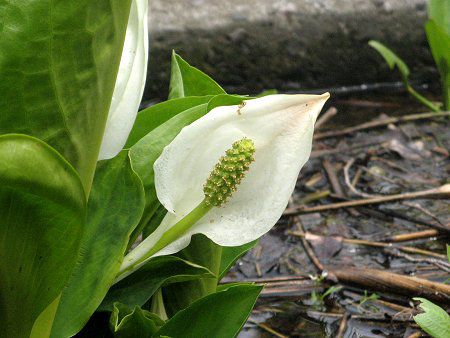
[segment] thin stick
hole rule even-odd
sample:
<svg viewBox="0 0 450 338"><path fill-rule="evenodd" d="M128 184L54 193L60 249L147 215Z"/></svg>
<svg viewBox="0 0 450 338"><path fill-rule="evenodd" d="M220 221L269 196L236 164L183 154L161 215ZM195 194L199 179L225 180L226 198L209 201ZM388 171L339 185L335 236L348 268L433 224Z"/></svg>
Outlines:
<svg viewBox="0 0 450 338"><path fill-rule="evenodd" d="M340 283L363 285L364 287L384 292L388 292L402 294L410 298L413 296L423 296L432 300L445 303L450 300L450 285L434 282L420 278L401 275L382 270L364 268L343 267L329 270L329 275L337 278Z"/></svg>
<svg viewBox="0 0 450 338"><path fill-rule="evenodd" d="M376 142L372 141L365 143L357 144L353 146L335 148L331 149L317 150L312 151L310 156L311 158L315 158L338 153L346 153L363 148L365 148L373 146L380 146L384 143L386 143L386 141L378 141Z"/></svg>
<svg viewBox="0 0 450 338"><path fill-rule="evenodd" d="M351 315L350 314L346 312L344 316L342 318L340 322L339 328L337 333L336 338L343 338L347 328L347 325L348 321L351 317Z"/></svg>
<svg viewBox="0 0 450 338"><path fill-rule="evenodd" d="M430 229L430 230L419 231L411 233L405 234L401 234L388 237L383 239L383 241L388 242L402 242L409 241L426 238L438 236L439 232L438 231L434 229Z"/></svg>
<svg viewBox="0 0 450 338"><path fill-rule="evenodd" d="M450 263L444 260L438 260L434 258L419 258L410 256L410 255L399 252L398 248L392 248L390 249L385 249L384 251L389 254L394 256L403 258L411 262L417 263L421 263L423 262L434 265L440 269L446 272L450 273Z"/></svg>
<svg viewBox="0 0 450 338"><path fill-rule="evenodd" d="M337 176L336 170L332 163L331 163L326 159L322 160L322 164L326 172L328 178L333 190L333 192L339 195L345 196L344 190L343 190L341 185Z"/></svg>
<svg viewBox="0 0 450 338"><path fill-rule="evenodd" d="M310 207L306 207L300 206L286 209L283 215L288 216L302 214L319 212L344 208L361 206L385 203L411 199L421 199L444 198L450 198L450 184L447 184L440 187L421 191L398 194L377 197L365 199L352 200L348 201Z"/></svg>
<svg viewBox="0 0 450 338"><path fill-rule="evenodd" d="M248 321L256 325L260 328L264 330L277 337L282 338L288 338L288 336L286 336L276 331L272 328L266 324L264 323L260 323L250 320Z"/></svg>
<svg viewBox="0 0 450 338"><path fill-rule="evenodd" d="M374 247L393 248L392 243L387 243L371 241L356 239L345 238L339 237L330 237L336 239L337 241L341 241L344 243L358 245L369 246ZM429 251L420 249L413 247L400 246L396 246L395 248L404 252L434 257L439 259L446 260L446 256ZM308 241L317 238L323 238L326 236L321 236L309 233L305 233L297 231L288 231L288 234L294 236L298 237L303 238Z"/></svg>
<svg viewBox="0 0 450 338"><path fill-rule="evenodd" d="M319 130L325 124L333 117L338 113L337 109L334 107L330 107L318 120L315 125L315 130Z"/></svg>
<svg viewBox="0 0 450 338"><path fill-rule="evenodd" d="M316 133L313 138L316 140L351 134L358 131L375 128L382 127L391 124L395 124L405 122L413 121L438 117L450 116L450 112L427 112L429 113L413 114L400 117L392 117L374 120L355 126L339 130L327 131L329 132Z"/></svg>
<svg viewBox="0 0 450 338"><path fill-rule="evenodd" d="M304 235L300 237L300 239L305 250L308 256L317 269L321 272L324 270L324 267L319 260L313 250L309 242L306 240L305 235L305 230L303 226L299 217L297 216L298 217L294 217L294 223L296 227L297 231L297 233L303 234Z"/></svg>

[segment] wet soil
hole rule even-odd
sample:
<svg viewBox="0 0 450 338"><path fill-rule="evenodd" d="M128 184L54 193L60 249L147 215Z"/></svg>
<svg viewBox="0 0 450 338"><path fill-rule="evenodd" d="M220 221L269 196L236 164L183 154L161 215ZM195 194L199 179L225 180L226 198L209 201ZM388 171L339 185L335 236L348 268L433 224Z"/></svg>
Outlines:
<svg viewBox="0 0 450 338"><path fill-rule="evenodd" d="M365 269L369 268L407 276L414 276L442 283L450 277L449 268L445 255L445 244L449 243L450 199L443 197L431 199L408 199L359 207L345 208L283 216L275 227L261 239L258 245L244 256L226 277L226 282L249 281L267 284L265 290L239 337L420 337L419 329L411 317L418 312L412 299L418 294L400 294L396 288L380 291L371 286L343 283L326 275L327 270L355 267ZM311 159L301 171L296 189L288 206L289 210L301 206L309 207L351 200L415 192L438 187L450 182L450 121L449 116L389 124L376 128L370 128L345 135L315 140ZM420 113L426 111L402 93L382 94L374 92L335 97L325 109L334 106L339 112L321 127L318 132L334 131L376 119ZM313 263L305 248L306 241L318 261L325 267L322 272ZM409 235L428 230L415 238L402 238L397 235ZM412 251L400 251L400 246L412 247ZM373 246L374 241L385 246Z"/></svg>

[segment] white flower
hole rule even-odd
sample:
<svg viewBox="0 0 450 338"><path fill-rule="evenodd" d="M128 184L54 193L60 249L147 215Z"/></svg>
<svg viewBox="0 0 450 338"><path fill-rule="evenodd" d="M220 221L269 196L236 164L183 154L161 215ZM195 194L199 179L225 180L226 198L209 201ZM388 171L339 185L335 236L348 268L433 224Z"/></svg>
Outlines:
<svg viewBox="0 0 450 338"><path fill-rule="evenodd" d="M131 6L122 55L116 82L100 151L99 160L111 158L118 154L123 147L135 120L143 93L146 78L148 55L148 23L147 19L148 7L148 0L133 0Z"/></svg>
<svg viewBox="0 0 450 338"><path fill-rule="evenodd" d="M125 258L121 271L135 270L137 261L142 266L142 259L168 229L193 210L204 198L203 186L214 166L235 141L245 138L252 140L255 147L254 160L245 176L227 203L220 207L214 207L179 238L152 256L168 255L180 251L188 245L193 234L202 233L221 246L239 246L257 239L271 229L281 216L295 187L299 172L310 156L315 121L329 94L321 95L274 95L246 101L240 106L225 106L216 108L203 117L183 129L165 149L154 165L156 191L160 201L168 211L160 226L134 250Z"/></svg>

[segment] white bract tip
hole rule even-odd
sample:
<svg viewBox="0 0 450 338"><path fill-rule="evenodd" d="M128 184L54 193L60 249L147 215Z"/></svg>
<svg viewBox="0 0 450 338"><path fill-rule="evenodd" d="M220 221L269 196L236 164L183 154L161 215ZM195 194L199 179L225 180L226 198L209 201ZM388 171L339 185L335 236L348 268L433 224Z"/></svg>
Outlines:
<svg viewBox="0 0 450 338"><path fill-rule="evenodd" d="M99 160L112 158L119 153L125 144L136 117L142 97L146 79L148 55L148 23L147 19L148 5L148 0L133 0L131 6L122 55L107 121L99 155Z"/></svg>
<svg viewBox="0 0 450 338"><path fill-rule="evenodd" d="M215 108L206 115L183 129L179 134L165 149L154 165L157 196L168 212L161 225L126 258L131 260L154 246L163 233L195 208L204 198L203 186L215 165L227 149L237 140L248 138L254 142L254 159L245 177L227 202L220 207L213 208L176 241L168 245L154 256L171 254L180 251L188 245L193 234L202 233L221 246L239 246L257 239L271 229L281 216L295 187L299 172L310 156L315 121L329 94L320 95L274 95L246 101L240 106L226 106Z"/></svg>

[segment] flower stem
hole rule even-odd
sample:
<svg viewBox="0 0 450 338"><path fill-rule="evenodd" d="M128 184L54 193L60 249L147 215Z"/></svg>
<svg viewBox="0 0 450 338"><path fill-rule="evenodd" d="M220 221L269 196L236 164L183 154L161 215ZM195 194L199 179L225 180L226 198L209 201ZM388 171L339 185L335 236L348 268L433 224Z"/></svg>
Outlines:
<svg viewBox="0 0 450 338"><path fill-rule="evenodd" d="M411 96L412 96L419 102L428 108L432 111L436 112L440 112L441 110L438 106L433 103L417 92L409 83L405 83L407 91L408 91Z"/></svg>
<svg viewBox="0 0 450 338"><path fill-rule="evenodd" d="M202 202L187 215L166 231L151 249L137 256L127 259L126 256L117 277L115 282L117 282L139 268L140 264L179 238L186 232L210 210L214 207L206 204L205 199Z"/></svg>

